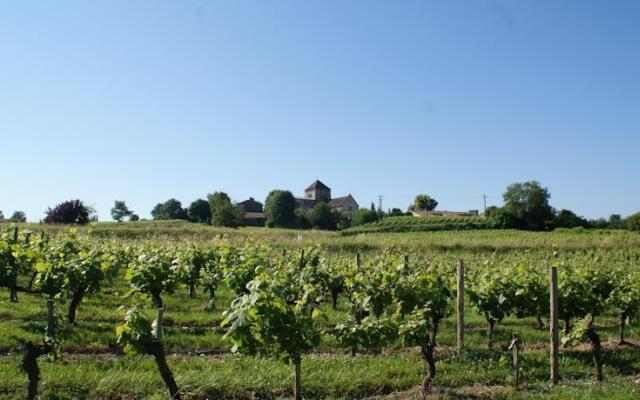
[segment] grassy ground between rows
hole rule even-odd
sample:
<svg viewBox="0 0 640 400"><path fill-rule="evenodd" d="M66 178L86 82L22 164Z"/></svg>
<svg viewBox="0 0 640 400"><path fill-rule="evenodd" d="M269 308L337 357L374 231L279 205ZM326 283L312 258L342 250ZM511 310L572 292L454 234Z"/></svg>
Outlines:
<svg viewBox="0 0 640 400"><path fill-rule="evenodd" d="M396 395L415 396L414 389L422 379L423 363L415 352L402 354L345 356L307 355L303 361L302 377L305 398L359 398ZM168 398L166 392L152 359L144 356L109 356L105 357L64 357L56 362L42 362L42 399L111 398ZM289 366L277 360L238 356L206 357L173 355L168 358L178 382L188 398L257 398L268 399L286 397L291 394L291 370ZM640 393L640 385L635 383L640 369L640 356L628 350L609 351L605 358L607 382L601 385L592 384L589 354L582 352L565 353L560 361L563 380L557 389L549 389L545 368L548 358L545 351L529 352L523 359L523 386L517 396L523 398L571 398L579 393L600 393L600 398L619 398L618 382L628 387L623 393ZM501 352L483 350L468 352L461 356L450 355L439 359L434 391L435 398L504 398L517 395L512 385L511 371ZM0 399L12 399L22 397L27 378L19 371L19 356L1 356L0 361Z"/></svg>

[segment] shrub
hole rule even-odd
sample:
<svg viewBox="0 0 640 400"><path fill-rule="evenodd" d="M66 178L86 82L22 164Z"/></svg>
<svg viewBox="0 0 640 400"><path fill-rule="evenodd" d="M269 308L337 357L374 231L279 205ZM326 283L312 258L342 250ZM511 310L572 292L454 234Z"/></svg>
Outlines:
<svg viewBox="0 0 640 400"><path fill-rule="evenodd" d="M377 221L378 220L378 216L376 212L366 209L361 209L352 213L352 226L358 226Z"/></svg>

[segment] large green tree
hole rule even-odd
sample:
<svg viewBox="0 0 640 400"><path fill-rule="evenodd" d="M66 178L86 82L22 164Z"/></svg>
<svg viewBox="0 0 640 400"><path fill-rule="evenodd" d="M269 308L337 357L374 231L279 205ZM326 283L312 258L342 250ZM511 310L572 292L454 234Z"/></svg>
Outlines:
<svg viewBox="0 0 640 400"><path fill-rule="evenodd" d="M174 219L187 220L187 210L183 208L181 202L173 198L172 198L162 203L160 203L155 206L151 212L151 214L154 220L176 220Z"/></svg>
<svg viewBox="0 0 640 400"><path fill-rule="evenodd" d="M413 204L409 205L409 211L423 211L421 210L432 211L437 207L438 203L435 199L430 196L426 194L420 194L415 197Z"/></svg>
<svg viewBox="0 0 640 400"><path fill-rule="evenodd" d="M15 211L12 215L10 219L13 221L20 222L26 222L27 218L25 213L22 211Z"/></svg>
<svg viewBox="0 0 640 400"><path fill-rule="evenodd" d="M638 212L626 218L625 222L626 222L627 229L634 231L640 231L640 212Z"/></svg>
<svg viewBox="0 0 640 400"><path fill-rule="evenodd" d="M611 229L623 229L624 227L624 222L620 214L611 214L607 222L607 227Z"/></svg>
<svg viewBox="0 0 640 400"><path fill-rule="evenodd" d="M290 191L280 190L272 190L267 197L265 203L266 225L269 227L290 227L294 225L296 218L295 213L296 205L296 201L293 195Z"/></svg>
<svg viewBox="0 0 640 400"><path fill-rule="evenodd" d="M188 209L187 213L190 221L194 222L211 224L212 213L209 202L203 199L197 199L191 203Z"/></svg>
<svg viewBox="0 0 640 400"><path fill-rule="evenodd" d="M212 224L218 226L233 227L237 227L244 224L244 210L241 206L237 206L232 203L230 198L225 192L214 192L213 194L209 194L207 197L211 212L212 217L211 218Z"/></svg>
<svg viewBox="0 0 640 400"><path fill-rule="evenodd" d="M309 221L313 228L328 230L335 230L337 225L336 216L332 212L331 207L327 203L323 202L319 202L310 210L307 216Z"/></svg>
<svg viewBox="0 0 640 400"><path fill-rule="evenodd" d="M133 213L126 205L125 201L122 201L116 200L114 204L114 206L111 210L111 214L113 219L119 222L123 220L124 218L129 217L133 214Z"/></svg>
<svg viewBox="0 0 640 400"><path fill-rule="evenodd" d="M543 187L536 181L530 181L522 183L515 183L509 186L503 195L504 203L504 211L513 218L516 228L539 231L547 229L553 226L554 213L552 208L549 203L550 194L547 188Z"/></svg>

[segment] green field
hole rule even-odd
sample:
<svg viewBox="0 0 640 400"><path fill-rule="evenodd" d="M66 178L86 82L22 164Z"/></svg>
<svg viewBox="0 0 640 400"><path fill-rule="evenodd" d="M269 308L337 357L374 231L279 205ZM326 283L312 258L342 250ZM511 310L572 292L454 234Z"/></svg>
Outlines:
<svg viewBox="0 0 640 400"><path fill-rule="evenodd" d="M171 246L185 244L242 246L248 243L264 244L292 254L310 246L320 247L325 254L336 254L348 261L360 252L365 268L384 252L407 254L417 270L430 261L442 265L443 275L452 271L456 258L465 260L470 281L480 269L483 260L491 260L496 267L512 268L511 261L528 260L528 266L545 275L550 253L560 252L566 260L588 261L605 272L609 263L625 262L625 269L638 266L640 234L619 231L564 231L545 233L488 230L398 233L376 233L344 236L337 233L256 228L224 229L176 222L158 223L143 222L118 224L101 223L78 229L84 240L123 246L143 246L151 243ZM432 398L544 398L635 399L640 397L640 385L635 383L640 375L640 325L633 318L625 331L629 345L617 345L618 319L616 310L609 306L597 319L596 326L603 343L604 383L594 384L591 354L586 344L562 350L560 362L561 380L557 387L549 387L548 330L538 328L535 317L518 318L512 314L496 325L493 350L487 348L487 322L467 301L465 332L466 351L456 354L455 317L450 315L441 322L436 351L437 374L433 383ZM224 337L223 313L236 296L230 288L220 283L213 306L201 289L191 299L187 287L181 284L173 294L164 295L165 320L164 341L169 363L185 398L269 399L291 397L291 367L276 359L231 354L232 343ZM60 337L60 358L54 362L41 359L42 375L40 394L45 399L169 398L151 356L125 355L116 344L115 325L123 320L123 312L119 307L131 303L130 287L123 270L114 279L97 293L87 296L78 310L77 325L64 325ZM304 398L379 398L400 399L419 398L424 365L417 350L396 340L380 349L362 349L354 356L330 334L324 332L320 344L302 357L302 385ZM9 302L9 290L1 288L0 296L0 398L12 399L24 397L27 380L19 366L24 341L41 341L46 327L46 295L19 293L19 303ZM514 390L508 347L512 332L517 332L525 343L521 359L521 388ZM347 299L341 294L336 311L327 302L319 306L326 317L321 323L327 331L350 316ZM45 231L54 241L65 236L68 227L33 225L19 225L21 230L30 229L35 238ZM56 301L56 314L65 315L68 297ZM152 318L155 312L149 304L146 311Z"/></svg>

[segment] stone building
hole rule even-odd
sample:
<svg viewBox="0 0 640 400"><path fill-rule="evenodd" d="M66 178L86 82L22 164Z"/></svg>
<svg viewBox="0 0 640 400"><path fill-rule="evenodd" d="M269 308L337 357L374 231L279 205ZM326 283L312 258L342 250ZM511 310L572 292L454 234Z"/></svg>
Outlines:
<svg viewBox="0 0 640 400"><path fill-rule="evenodd" d="M350 193L346 196L332 199L329 201L329 205L333 208L338 209L344 212L351 212L355 211L359 209L359 205Z"/></svg>
<svg viewBox="0 0 640 400"><path fill-rule="evenodd" d="M359 206L357 202L351 194L342 197L332 198L331 189L326 185L317 179L310 186L305 189L305 196L302 198L296 198L299 208L306 211L314 207L318 202L323 201L328 203L333 208L338 209L344 212L352 212L358 210Z"/></svg>
<svg viewBox="0 0 640 400"><path fill-rule="evenodd" d="M236 204L243 207L245 211L245 222L249 225L260 226L264 226L266 219L265 214L263 208L263 204L257 201L251 196L249 199Z"/></svg>

